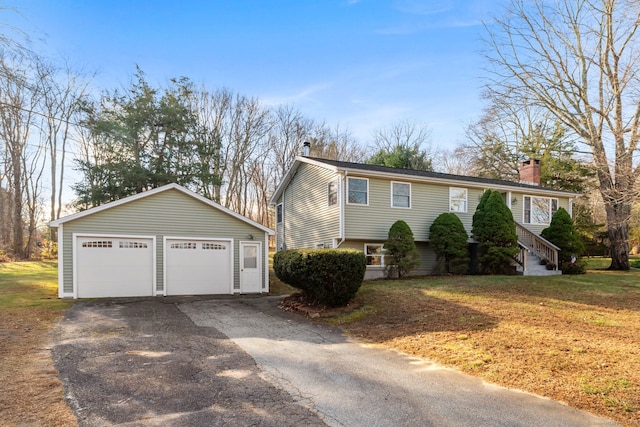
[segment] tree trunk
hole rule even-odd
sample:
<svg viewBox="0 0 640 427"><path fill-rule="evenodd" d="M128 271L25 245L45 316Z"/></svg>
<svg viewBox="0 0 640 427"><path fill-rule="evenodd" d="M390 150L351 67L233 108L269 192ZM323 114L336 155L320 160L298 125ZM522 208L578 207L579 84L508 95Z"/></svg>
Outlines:
<svg viewBox="0 0 640 427"><path fill-rule="evenodd" d="M606 209L608 226L608 233L610 242L611 260L611 264L608 269L613 270L628 271L630 267L629 260L629 246L628 242L629 228L628 219L630 215L631 207L623 203L616 205L606 205Z"/></svg>
<svg viewBox="0 0 640 427"><path fill-rule="evenodd" d="M14 183L13 194L14 198L13 205L14 210L13 217L13 254L16 259L24 259L24 253L23 231L22 208L22 176L19 153L12 153L13 158L12 161L13 165Z"/></svg>

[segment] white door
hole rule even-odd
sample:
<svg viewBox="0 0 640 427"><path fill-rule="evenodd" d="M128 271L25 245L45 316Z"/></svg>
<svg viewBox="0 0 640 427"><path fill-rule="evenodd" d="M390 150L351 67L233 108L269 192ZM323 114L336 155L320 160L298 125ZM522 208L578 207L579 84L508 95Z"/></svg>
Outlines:
<svg viewBox="0 0 640 427"><path fill-rule="evenodd" d="M230 241L224 240L209 240L172 238L166 240L165 249L165 287L167 295L196 295L219 294L229 294L233 292L232 274L232 246Z"/></svg>
<svg viewBox="0 0 640 427"><path fill-rule="evenodd" d="M79 298L153 296L153 238L147 238L105 237L101 236L95 237L78 236L76 242L76 278L77 294Z"/></svg>
<svg viewBox="0 0 640 427"><path fill-rule="evenodd" d="M261 244L253 242L240 242L240 287L242 293L257 293L261 292Z"/></svg>

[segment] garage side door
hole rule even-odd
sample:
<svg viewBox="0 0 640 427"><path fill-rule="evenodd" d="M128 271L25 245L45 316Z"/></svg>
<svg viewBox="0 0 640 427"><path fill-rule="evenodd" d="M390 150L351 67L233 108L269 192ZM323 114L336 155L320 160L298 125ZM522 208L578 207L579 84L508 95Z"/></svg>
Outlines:
<svg viewBox="0 0 640 427"><path fill-rule="evenodd" d="M76 244L77 254L76 258L77 290L79 298L151 296L153 292L153 238L87 237L78 236Z"/></svg>
<svg viewBox="0 0 640 427"><path fill-rule="evenodd" d="M232 257L231 242L222 240L200 240L178 239L167 239L165 247L166 291L168 295L195 295L218 294L229 294L233 291L231 264L232 266Z"/></svg>

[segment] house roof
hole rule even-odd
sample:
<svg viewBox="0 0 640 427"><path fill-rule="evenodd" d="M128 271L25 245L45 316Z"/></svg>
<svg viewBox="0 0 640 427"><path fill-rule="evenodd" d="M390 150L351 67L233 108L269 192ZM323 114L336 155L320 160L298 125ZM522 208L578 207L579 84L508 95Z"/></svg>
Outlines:
<svg viewBox="0 0 640 427"><path fill-rule="evenodd" d="M350 174L367 177L383 177L452 185L464 185L468 187L501 189L510 190L530 190L538 195L544 195L574 197L579 197L579 193L566 192L524 183L519 183L510 181L477 177L408 169L404 169L360 163L347 162L309 157L297 157L288 172L272 197L270 203L275 204L301 164L306 163L322 167L340 173Z"/></svg>
<svg viewBox="0 0 640 427"><path fill-rule="evenodd" d="M109 209L160 193L170 190L176 190L181 192L224 213L234 217L271 235L276 234L273 230L258 223L213 201L202 196L178 184L172 183L150 190L146 191L92 208L66 216L50 222L49 226L56 228L65 223L91 215Z"/></svg>

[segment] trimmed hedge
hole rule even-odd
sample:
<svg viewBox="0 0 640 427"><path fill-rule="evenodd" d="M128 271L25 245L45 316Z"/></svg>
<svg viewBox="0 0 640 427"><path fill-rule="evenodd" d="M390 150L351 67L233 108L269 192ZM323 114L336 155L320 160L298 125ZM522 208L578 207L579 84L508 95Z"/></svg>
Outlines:
<svg viewBox="0 0 640 427"><path fill-rule="evenodd" d="M363 252L351 249L300 249L278 251L273 257L273 266L274 272L279 279L291 286L301 290L309 301L333 307L345 305L355 296L363 281L366 269L366 258Z"/></svg>

